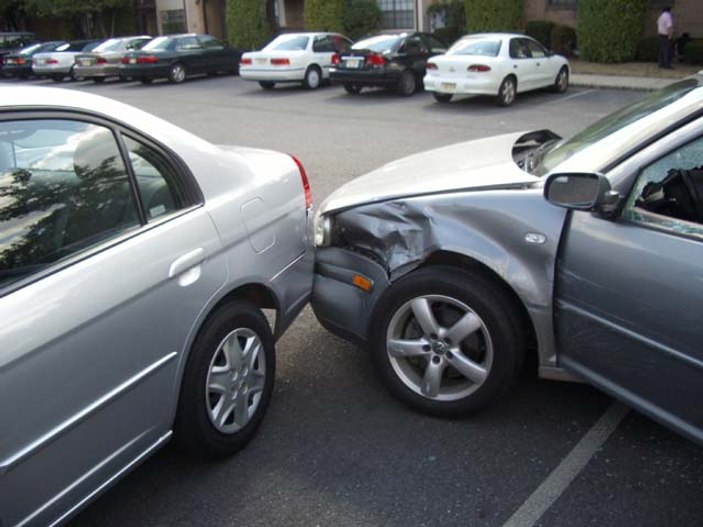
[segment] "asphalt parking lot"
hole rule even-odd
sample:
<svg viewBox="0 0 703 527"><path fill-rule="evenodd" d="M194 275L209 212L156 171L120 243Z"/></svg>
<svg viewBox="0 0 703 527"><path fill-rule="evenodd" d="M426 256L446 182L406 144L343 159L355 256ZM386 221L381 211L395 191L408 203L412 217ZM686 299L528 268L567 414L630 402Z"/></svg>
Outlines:
<svg viewBox="0 0 703 527"><path fill-rule="evenodd" d="M469 419L445 421L416 414L393 399L378 382L365 353L325 332L308 308L279 342L275 396L263 426L252 444L230 460L217 463L194 462L167 447L134 471L73 520L74 526L177 525L332 525L336 526L419 525L544 526L629 525L703 525L703 450L585 385L541 381L526 372L514 390L497 405ZM268 148L296 154L306 166L316 203L339 185L387 161L433 147L510 131L547 128L565 136L645 94L631 91L573 89L563 95L541 92L519 96L512 108L497 108L489 98L470 98L440 106L428 93L405 99L384 91L369 91L355 97L331 86L312 93L293 86L267 92L235 76L190 80L181 85L106 82L102 85L65 83L63 87L105 95L145 109L213 142ZM56 86L52 81L35 80L22 85Z"/></svg>

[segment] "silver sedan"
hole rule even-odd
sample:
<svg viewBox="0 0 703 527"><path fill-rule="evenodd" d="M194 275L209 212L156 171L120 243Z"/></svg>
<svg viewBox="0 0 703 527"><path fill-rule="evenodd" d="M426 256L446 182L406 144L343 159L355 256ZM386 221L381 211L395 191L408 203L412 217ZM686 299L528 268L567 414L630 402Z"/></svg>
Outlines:
<svg viewBox="0 0 703 527"><path fill-rule="evenodd" d="M215 146L147 113L102 97L54 88L0 88L0 411L0 524L5 525L49 525L63 521L172 437L181 448L201 456L218 458L235 452L252 438L264 415L272 393L275 370L274 343L308 301L312 279L312 257L307 228L311 206L308 182L303 166L292 156L262 150Z"/></svg>

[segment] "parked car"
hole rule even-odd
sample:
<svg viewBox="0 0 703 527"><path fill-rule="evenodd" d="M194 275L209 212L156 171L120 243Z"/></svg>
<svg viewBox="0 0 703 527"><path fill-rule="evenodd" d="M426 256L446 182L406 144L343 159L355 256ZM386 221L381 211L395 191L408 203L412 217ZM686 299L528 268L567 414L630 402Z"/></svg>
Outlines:
<svg viewBox="0 0 703 527"><path fill-rule="evenodd" d="M343 35L335 33L289 33L278 36L260 51L244 53L240 61L240 76L246 80L258 81L263 89L273 89L276 83L301 83L306 89L317 89L324 80L329 80L329 71L335 54L346 53L351 47L352 41Z"/></svg>
<svg viewBox="0 0 703 527"><path fill-rule="evenodd" d="M141 50L128 52L121 60L120 77L138 79L144 83L149 83L158 78L166 78L173 83L183 82L189 75L198 74L215 74L221 72L236 74L239 68L240 51L208 35L192 34L177 35L157 37L146 44Z"/></svg>
<svg viewBox="0 0 703 527"><path fill-rule="evenodd" d="M394 395L417 410L440 416L460 416L479 409L504 394L516 377L527 353L536 349L540 375L549 379L577 376L703 445L703 407L696 403L703 380L703 330L699 315L703 293L703 207L703 85L700 78L682 81L607 117L565 141L550 131L520 132L453 145L398 160L340 187L321 205L316 218L316 270L312 304L319 321L329 330L368 349L381 379Z"/></svg>
<svg viewBox="0 0 703 527"><path fill-rule="evenodd" d="M33 60L33 56L38 53L52 51L65 44L65 41L48 41L29 45L16 52L6 54L3 58L3 75L7 77L17 77L23 79L29 79L33 74L32 66Z"/></svg>
<svg viewBox="0 0 703 527"><path fill-rule="evenodd" d="M76 75L75 68L75 58L79 53L92 51L96 47L104 41L99 40L78 40L65 43L51 51L37 53L33 56L32 67L33 73L37 76L47 76L57 82L62 82L67 76L72 80L78 80L80 77Z"/></svg>
<svg viewBox="0 0 703 527"><path fill-rule="evenodd" d="M330 77L333 83L342 85L348 94L359 94L363 87L382 87L396 90L400 95L409 96L421 89L427 61L431 57L446 52L446 45L435 37L424 33L404 33L386 33L366 38L355 43L349 52L343 53L333 59L334 66L330 71Z"/></svg>
<svg viewBox="0 0 703 527"><path fill-rule="evenodd" d="M77 76L99 83L110 77L118 77L120 69L120 62L127 52L140 49L153 38L146 36L134 36L132 37L111 38L102 43L89 53L81 53L75 56L75 72Z"/></svg>
<svg viewBox="0 0 703 527"><path fill-rule="evenodd" d="M434 57L427 63L427 72L424 78L425 89L432 92L436 100L443 103L449 102L454 95L470 94L491 95L496 97L496 101L499 106L510 106L514 101L517 93L548 87L559 93L563 93L568 89L570 69L568 61L565 57L552 53L535 40L525 35L494 33L468 35L458 40L445 54Z"/></svg>
<svg viewBox="0 0 703 527"><path fill-rule="evenodd" d="M264 150L213 145L147 113L115 101L80 91L0 86L0 361L0 509L4 526L60 524L172 437L181 448L214 459L234 453L252 438L269 404L275 375L275 343L307 302L312 282L312 248L307 235L311 207L309 185L302 165L294 157ZM273 328L261 312L272 309Z"/></svg>
<svg viewBox="0 0 703 527"><path fill-rule="evenodd" d="M8 54L13 53L35 42L35 34L32 32L26 32L23 31L19 32L0 32L0 77L2 77L2 69L3 57Z"/></svg>

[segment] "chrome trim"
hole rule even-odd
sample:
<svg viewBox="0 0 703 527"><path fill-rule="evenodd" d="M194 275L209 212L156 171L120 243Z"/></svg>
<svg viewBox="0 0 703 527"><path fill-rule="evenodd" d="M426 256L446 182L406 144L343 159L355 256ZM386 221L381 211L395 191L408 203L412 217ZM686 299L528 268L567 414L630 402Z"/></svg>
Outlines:
<svg viewBox="0 0 703 527"><path fill-rule="evenodd" d="M161 436L158 440L129 463L103 483L87 496L62 515L49 526L51 527L58 526L67 520L81 509L116 481L143 461L170 439L173 431L168 431L165 435Z"/></svg>
<svg viewBox="0 0 703 527"><path fill-rule="evenodd" d="M271 278L269 279L269 283L273 283L282 275L291 268L293 267L305 257L308 251L305 251L287 265Z"/></svg>
<svg viewBox="0 0 703 527"><path fill-rule="evenodd" d="M176 358L178 353L174 351L155 362L98 399L88 406L42 436L24 447L19 451L0 463L0 476L10 471L40 450L57 439L120 396Z"/></svg>

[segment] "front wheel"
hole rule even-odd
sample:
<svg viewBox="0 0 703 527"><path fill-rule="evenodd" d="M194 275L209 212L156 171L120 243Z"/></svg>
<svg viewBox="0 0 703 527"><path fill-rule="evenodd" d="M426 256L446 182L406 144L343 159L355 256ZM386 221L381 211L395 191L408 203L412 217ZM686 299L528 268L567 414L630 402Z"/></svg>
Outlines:
<svg viewBox="0 0 703 527"><path fill-rule="evenodd" d="M275 354L274 341L268 322L259 309L249 303L238 301L225 306L211 315L197 337L188 360L181 387L174 430L177 444L198 457L219 458L230 455L242 448L253 438L263 418L271 399L275 374Z"/></svg>
<svg viewBox="0 0 703 527"><path fill-rule="evenodd" d="M275 82L269 81L259 81L259 84L261 88L268 90L274 89L275 85Z"/></svg>
<svg viewBox="0 0 703 527"><path fill-rule="evenodd" d="M561 69L555 79L553 87L553 91L557 93L562 93L566 92L569 86L569 74L568 70L564 65Z"/></svg>
<svg viewBox="0 0 703 527"><path fill-rule="evenodd" d="M398 94L406 97L414 94L417 89L417 80L416 76L413 71L409 70L405 70L401 75L400 79L398 83L397 90Z"/></svg>
<svg viewBox="0 0 703 527"><path fill-rule="evenodd" d="M376 307L371 332L372 360L384 384L399 399L418 411L441 417L457 417L466 415L485 406L504 393L517 377L524 355L524 332L515 308L502 289L479 273L465 271L450 267L437 266L420 269L399 280L386 291Z"/></svg>
<svg viewBox="0 0 703 527"><path fill-rule="evenodd" d="M362 89L362 87L358 85L352 84L344 84L343 86L345 91L349 94L353 95L357 95L361 93Z"/></svg>
<svg viewBox="0 0 703 527"><path fill-rule="evenodd" d="M453 94L448 94L433 92L433 95L436 101L440 103L448 103L452 100L453 96Z"/></svg>
<svg viewBox="0 0 703 527"><path fill-rule="evenodd" d="M515 101L517 87L515 77L509 76L504 79L500 86L496 99L496 104L499 106L506 107L511 105Z"/></svg>
<svg viewBox="0 0 703 527"><path fill-rule="evenodd" d="M169 82L174 83L180 83L184 81L186 77L186 69L184 65L180 63L176 63L171 65L169 70L168 77Z"/></svg>

